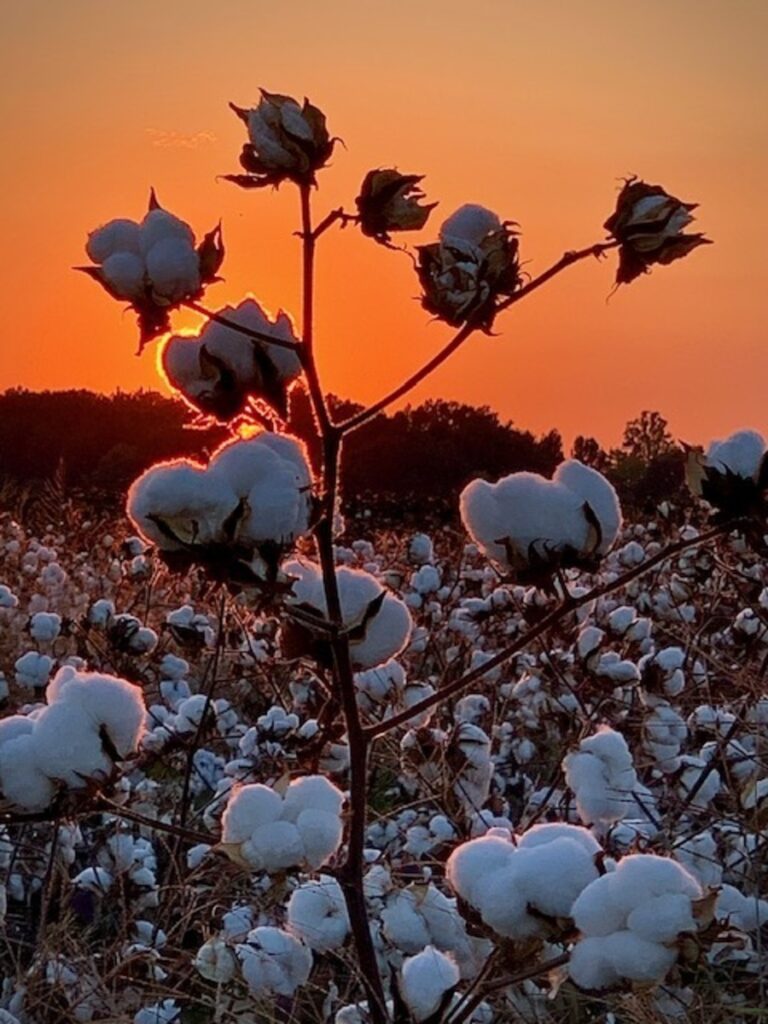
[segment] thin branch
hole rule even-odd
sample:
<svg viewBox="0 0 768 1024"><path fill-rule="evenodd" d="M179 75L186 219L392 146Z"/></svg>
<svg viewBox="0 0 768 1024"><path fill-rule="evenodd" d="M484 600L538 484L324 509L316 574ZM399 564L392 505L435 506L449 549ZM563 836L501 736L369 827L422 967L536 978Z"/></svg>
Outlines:
<svg viewBox="0 0 768 1024"><path fill-rule="evenodd" d="M366 729L369 738L374 739L419 716L470 685L520 652L530 643L558 624L579 608L626 586L635 579L684 551L707 542L733 530L739 521L721 524L694 538L682 540L670 546L613 581L598 586L577 598L572 597L557 607L508 646L481 665L442 687L433 694L423 699L405 710Z"/></svg>
<svg viewBox="0 0 768 1024"><path fill-rule="evenodd" d="M340 431L344 434L354 431L413 389L451 356L479 327L470 320L457 333L436 355L398 387L377 402L339 424ZM502 312L522 299L568 267L590 256L598 258L606 251L616 246L618 242L596 243L586 248L565 253L555 264L522 287L497 307L497 312Z"/></svg>

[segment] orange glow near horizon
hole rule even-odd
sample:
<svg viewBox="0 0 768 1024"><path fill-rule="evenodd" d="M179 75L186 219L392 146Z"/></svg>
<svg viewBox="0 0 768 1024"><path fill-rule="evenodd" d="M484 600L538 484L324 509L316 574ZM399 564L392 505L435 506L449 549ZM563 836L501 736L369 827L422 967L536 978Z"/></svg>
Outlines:
<svg viewBox="0 0 768 1024"><path fill-rule="evenodd" d="M227 250L222 283L209 288L204 303L214 309L253 293L270 309L284 308L300 321L298 200L295 189L245 191L215 178L235 171L245 133L226 102L255 103L259 86L311 100L327 112L330 130L346 141L320 176L314 216L353 201L366 170L384 165L424 174L428 199L441 201L423 233L401 238L414 244L434 239L441 219L463 202L480 202L521 225L521 255L530 274L543 270L566 250L600 241L622 176L634 173L699 206L695 227L716 242L669 267L663 267L610 297L616 259L582 262L498 319L496 338L477 337L408 398L415 403L432 396L489 405L524 429L592 434L606 444L618 443L624 423L645 408L661 410L676 437L699 443L746 425L767 432L766 251L768 148L767 5L760 0L653 0L641 6L620 0L483 0L471 6L451 0L370 5L349 0L282 4L229 0L213 8L202 0L106 4L91 0L30 0L5 10L3 39L5 159L0 169L4 251L0 388L163 389L151 351L137 359L135 319L72 266L83 263L86 232L115 216L142 217L151 184L163 205L189 221L199 236L222 217ZM316 326L319 363L326 389L367 404L381 396L435 353L450 336L450 327L431 321L418 304L416 276L406 255L385 251L350 227L330 230L319 246ZM201 318L188 312L174 314L175 328L196 328Z"/></svg>

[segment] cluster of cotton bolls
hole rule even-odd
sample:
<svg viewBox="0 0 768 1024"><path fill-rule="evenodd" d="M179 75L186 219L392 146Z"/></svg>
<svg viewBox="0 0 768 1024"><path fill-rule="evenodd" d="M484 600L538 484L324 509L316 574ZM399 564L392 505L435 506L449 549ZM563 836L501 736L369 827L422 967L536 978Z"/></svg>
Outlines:
<svg viewBox="0 0 768 1024"><path fill-rule="evenodd" d="M129 489L127 513L146 541L156 545L171 564L180 559L201 561L246 583L276 573L279 556L309 529L312 505L311 476L302 445L286 435L263 433L249 440L232 441L219 449L205 466L184 460L156 465L139 477Z"/></svg>
<svg viewBox="0 0 768 1024"><path fill-rule="evenodd" d="M60 788L81 789L91 780L108 781L117 764L136 753L145 725L146 712L140 689L124 680L108 675L81 673L70 667L63 667L49 684L46 691L46 704L25 714L12 715L0 720L0 788L5 799L19 807L33 812L50 806Z"/></svg>

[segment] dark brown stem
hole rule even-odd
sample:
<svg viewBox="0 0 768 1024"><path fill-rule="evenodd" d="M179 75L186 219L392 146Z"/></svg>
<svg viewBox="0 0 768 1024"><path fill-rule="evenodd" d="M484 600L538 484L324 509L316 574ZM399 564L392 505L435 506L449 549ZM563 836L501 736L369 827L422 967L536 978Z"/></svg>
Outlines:
<svg viewBox="0 0 768 1024"><path fill-rule="evenodd" d="M540 976L568 963L570 959L570 953L565 953L556 957L538 964L531 968L513 975L508 975L497 980L485 987L485 991L478 992L467 1002L462 1004L456 1012L448 1016L446 1024L463 1024L470 1019L475 1009L481 1004L488 993L512 986L521 984L526 981Z"/></svg>
<svg viewBox="0 0 768 1024"><path fill-rule="evenodd" d="M211 320L254 340L266 342L274 346L299 352L301 346L297 343L284 340L269 333L256 330L245 326L203 306L192 300L185 300L180 304L199 313Z"/></svg>
<svg viewBox="0 0 768 1024"><path fill-rule="evenodd" d="M315 363L313 326L315 241L319 232L312 229L309 186L301 186L303 273L303 341L300 356L322 442L323 454L322 476L323 480L322 509L315 531L316 543L321 566L328 617L335 631L330 641L333 660L333 673L345 720L350 762L350 811L348 820L346 858L336 874L344 895L360 969L367 996L373 1024L386 1024L388 1015L369 926L363 886L365 830L366 826L368 760L369 744L360 719L347 636L342 633L343 619L334 557L333 526L337 498L342 437L330 418Z"/></svg>
<svg viewBox="0 0 768 1024"><path fill-rule="evenodd" d="M369 739L375 739L408 722L458 693L523 650L533 641L558 624L579 608L626 586L635 579L687 549L703 544L734 529L736 521L717 526L694 538L680 541L670 546L611 582L595 587L582 596L566 600L500 652L481 665L442 687L433 694L394 716L367 728L366 733Z"/></svg>
<svg viewBox="0 0 768 1024"><path fill-rule="evenodd" d="M352 432L409 392L443 363L478 329L476 324L468 322L457 333L438 353L404 382L383 398L340 424L339 428L343 434ZM599 257L606 251L616 246L617 242L600 243L564 254L555 264L522 287L498 306L497 312L506 310L571 265L590 256Z"/></svg>

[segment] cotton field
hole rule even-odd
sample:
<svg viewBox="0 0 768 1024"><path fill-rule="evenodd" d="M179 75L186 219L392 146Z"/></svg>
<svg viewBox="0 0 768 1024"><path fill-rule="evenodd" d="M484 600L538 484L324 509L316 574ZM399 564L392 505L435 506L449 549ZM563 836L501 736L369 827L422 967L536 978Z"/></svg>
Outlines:
<svg viewBox="0 0 768 1024"><path fill-rule="evenodd" d="M363 898L387 1001L416 1021L720 1019L710 1005L716 991L723 1020L750 1020L765 981L768 696L762 683L768 656L768 568L735 532L702 544L702 506L686 518L668 507L652 521L614 527L613 547L594 574L563 567L550 588L517 583L460 529L396 536L351 521L335 552L349 626L358 630L355 683L362 724L377 734L370 757ZM7 516L2 523L0 784L2 788L2 1003L9 1021L367 1021L342 885L350 806L348 743L327 664L306 646L307 617L322 609L306 552L280 571L294 586L283 606L246 586L221 590L201 568L174 575L129 522L88 522L86 509L73 529L33 536ZM470 680L441 702L429 700L462 678ZM470 532L482 528L465 512Z"/></svg>

